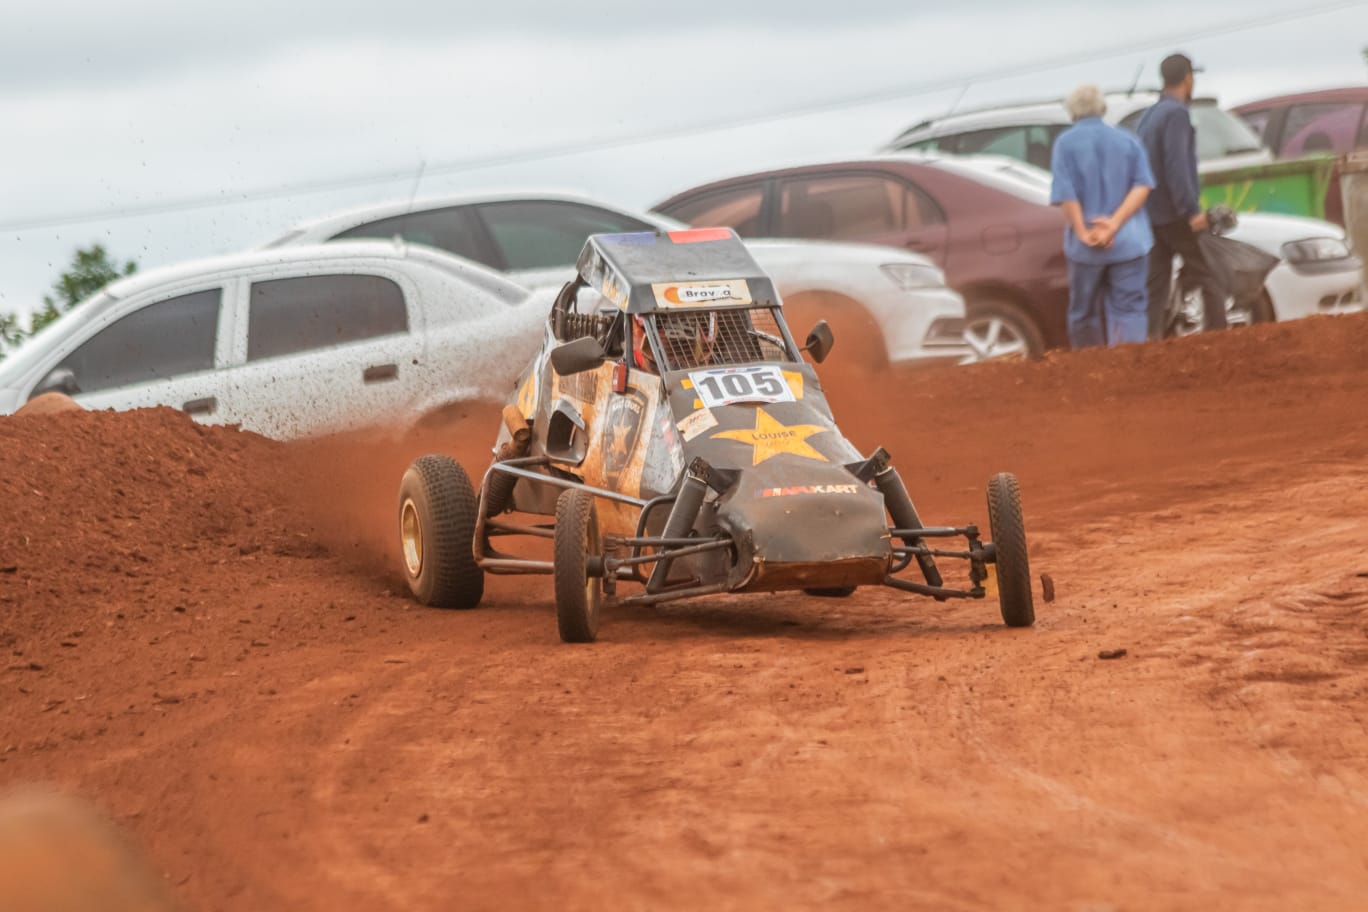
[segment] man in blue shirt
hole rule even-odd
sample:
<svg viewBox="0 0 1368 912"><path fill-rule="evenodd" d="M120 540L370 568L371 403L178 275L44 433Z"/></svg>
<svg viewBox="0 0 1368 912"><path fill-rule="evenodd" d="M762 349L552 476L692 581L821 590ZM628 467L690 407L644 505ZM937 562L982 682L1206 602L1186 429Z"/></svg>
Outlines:
<svg viewBox="0 0 1368 912"><path fill-rule="evenodd" d="M1104 123L1105 98L1095 85L1083 85L1070 94L1065 105L1075 125L1058 137L1052 153L1052 204L1060 206L1066 218L1065 249L1069 273L1070 295L1067 330L1074 349L1104 344L1139 343L1147 339L1147 305L1146 282L1152 238L1149 221L1142 207L1154 183L1142 145L1133 135Z"/></svg>
<svg viewBox="0 0 1368 912"><path fill-rule="evenodd" d="M1195 130L1189 112L1194 86L1194 68L1191 59L1179 53L1163 59L1160 69L1165 88L1159 101L1142 116L1137 128L1157 181L1147 205L1154 237L1148 277L1150 338L1161 338L1165 331L1164 321L1170 296L1175 253L1182 258L1185 281L1202 289L1206 329L1224 329L1227 325L1225 302L1227 294L1207 264L1196 236L1210 227L1200 201Z"/></svg>

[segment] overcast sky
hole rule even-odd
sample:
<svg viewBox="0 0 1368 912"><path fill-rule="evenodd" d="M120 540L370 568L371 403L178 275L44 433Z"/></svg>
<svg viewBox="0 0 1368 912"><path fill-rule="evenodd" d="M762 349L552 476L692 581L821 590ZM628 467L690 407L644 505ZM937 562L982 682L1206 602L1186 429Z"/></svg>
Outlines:
<svg viewBox="0 0 1368 912"><path fill-rule="evenodd" d="M424 176L419 197L474 189L573 190L638 209L703 180L784 163L869 153L905 126L949 107L1061 95L1082 80L1117 87L1153 82L1163 53L1182 48L1206 67L1198 89L1230 105L1279 92L1368 82L1360 49L1368 42L1368 2L1314 15L1326 2L1304 3L1299 20L1201 37L1219 27L1298 11L1284 0L1037 1L971 0L948 4L882 0L698 0L676 5L635 0L445 0L189 3L178 0L50 0L6 13L0 36L0 226L0 310L29 311L80 246L97 241L146 268L255 246L299 221L340 209L409 196L419 168L528 150L661 132L665 140ZM892 94L897 99L727 129L687 131L696 125L763 117L832 100ZM241 194L378 172L393 180L235 204ZM217 194L222 204L169 214L117 218L121 211ZM1061 63L1001 79L970 79L1039 62ZM74 224L26 227L74 213L102 213Z"/></svg>

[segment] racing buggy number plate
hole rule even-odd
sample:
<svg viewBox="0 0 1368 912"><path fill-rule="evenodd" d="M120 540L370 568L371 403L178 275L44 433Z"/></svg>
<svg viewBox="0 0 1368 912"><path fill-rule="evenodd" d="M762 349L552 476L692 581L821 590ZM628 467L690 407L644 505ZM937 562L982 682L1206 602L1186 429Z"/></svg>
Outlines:
<svg viewBox="0 0 1368 912"><path fill-rule="evenodd" d="M757 402L772 403L797 401L778 366L770 365L716 369L690 372L689 377L699 399L708 408L719 407L738 402Z"/></svg>

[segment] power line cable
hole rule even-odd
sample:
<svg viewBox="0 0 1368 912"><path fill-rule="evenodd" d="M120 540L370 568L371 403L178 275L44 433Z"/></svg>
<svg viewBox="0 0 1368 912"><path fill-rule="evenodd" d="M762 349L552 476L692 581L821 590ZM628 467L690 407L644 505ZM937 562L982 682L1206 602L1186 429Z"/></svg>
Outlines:
<svg viewBox="0 0 1368 912"><path fill-rule="evenodd" d="M419 172L421 176L443 175L637 145L871 105L946 91L972 83L993 82L1046 72L1066 66L1095 62L1139 51L1165 47L1283 24L1368 5L1368 0L1339 0L1333 2L1252 19L1233 20L1194 31L1172 33L1091 51L1062 55L996 69L848 96L756 114L740 116L667 129L658 129L575 143L562 143L452 160L425 167ZM390 169L253 190L202 195L119 209L79 211L0 223L0 232L19 232L66 225L171 213L227 205L233 205L414 179L411 168Z"/></svg>

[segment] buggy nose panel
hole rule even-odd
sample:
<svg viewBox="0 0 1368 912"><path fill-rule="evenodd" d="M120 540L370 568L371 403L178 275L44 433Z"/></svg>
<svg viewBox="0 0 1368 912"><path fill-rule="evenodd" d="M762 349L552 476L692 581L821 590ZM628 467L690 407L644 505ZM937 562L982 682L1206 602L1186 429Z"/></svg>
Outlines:
<svg viewBox="0 0 1368 912"><path fill-rule="evenodd" d="M802 472L785 471L777 464L774 471L743 473L737 485L719 505L717 521L734 538L737 554L735 590L768 591L882 584L889 571L891 554L888 528L882 495L839 466L805 467Z"/></svg>

